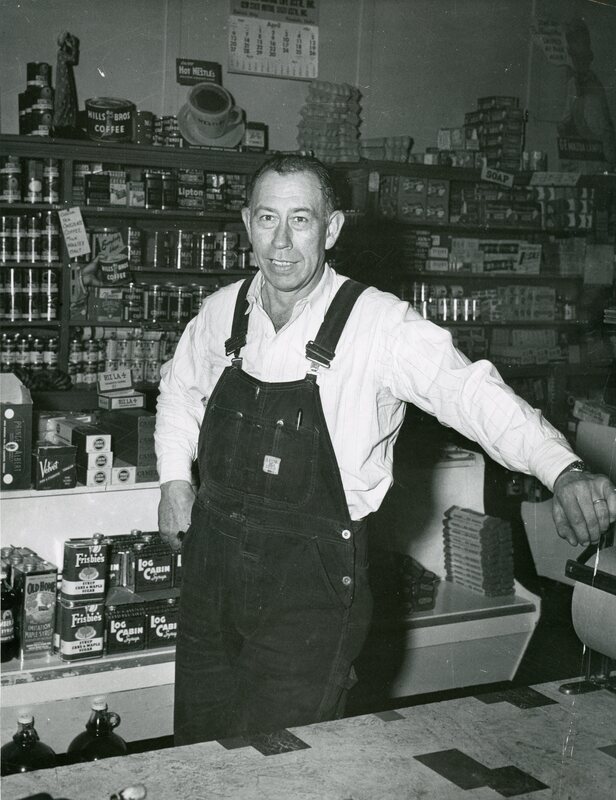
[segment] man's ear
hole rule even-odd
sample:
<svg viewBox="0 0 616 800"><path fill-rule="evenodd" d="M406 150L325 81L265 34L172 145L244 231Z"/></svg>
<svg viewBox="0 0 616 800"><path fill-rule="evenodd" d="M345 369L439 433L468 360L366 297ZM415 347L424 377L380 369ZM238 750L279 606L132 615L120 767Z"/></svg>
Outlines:
<svg viewBox="0 0 616 800"><path fill-rule="evenodd" d="M249 241L252 241L251 236L251 230L250 223L251 219L250 208L248 207L243 207L241 211L242 219L246 229L248 235Z"/></svg>
<svg viewBox="0 0 616 800"><path fill-rule="evenodd" d="M340 233L345 220L344 213L340 210L336 210L330 215L327 230L327 234L325 246L326 250L334 246Z"/></svg>

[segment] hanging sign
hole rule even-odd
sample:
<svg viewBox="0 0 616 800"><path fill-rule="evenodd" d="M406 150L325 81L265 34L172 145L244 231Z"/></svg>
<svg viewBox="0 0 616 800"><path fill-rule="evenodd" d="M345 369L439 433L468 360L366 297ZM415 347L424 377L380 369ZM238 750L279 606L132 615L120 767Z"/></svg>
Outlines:
<svg viewBox="0 0 616 800"><path fill-rule="evenodd" d="M79 207L74 207L67 209L58 211L58 215L66 247L70 258L76 258L83 255L88 255L91 251L86 231L81 212Z"/></svg>
<svg viewBox="0 0 616 800"><path fill-rule="evenodd" d="M222 85L222 74L221 65L215 62L183 58L176 58L176 82L183 85L192 85L204 82L213 82Z"/></svg>
<svg viewBox="0 0 616 800"><path fill-rule="evenodd" d="M228 43L228 72L313 81L318 75L318 0L230 0L230 7Z"/></svg>

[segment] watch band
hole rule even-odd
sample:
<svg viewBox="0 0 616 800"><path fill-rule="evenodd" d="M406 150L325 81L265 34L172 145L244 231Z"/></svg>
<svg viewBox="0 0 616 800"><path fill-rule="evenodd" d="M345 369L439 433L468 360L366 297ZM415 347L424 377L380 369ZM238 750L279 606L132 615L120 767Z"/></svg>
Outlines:
<svg viewBox="0 0 616 800"><path fill-rule="evenodd" d="M558 475L554 482L554 485L560 477L569 472L585 472L589 471L587 465L583 461L579 460L575 460L565 467Z"/></svg>

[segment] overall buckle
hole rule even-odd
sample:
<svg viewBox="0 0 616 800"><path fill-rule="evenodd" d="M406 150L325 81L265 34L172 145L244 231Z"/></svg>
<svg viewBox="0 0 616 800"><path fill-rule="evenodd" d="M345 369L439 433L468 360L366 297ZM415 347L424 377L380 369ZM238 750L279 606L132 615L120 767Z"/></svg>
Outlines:
<svg viewBox="0 0 616 800"><path fill-rule="evenodd" d="M312 340L307 343L305 351L307 359L319 365L329 369L331 362L336 353L322 346Z"/></svg>

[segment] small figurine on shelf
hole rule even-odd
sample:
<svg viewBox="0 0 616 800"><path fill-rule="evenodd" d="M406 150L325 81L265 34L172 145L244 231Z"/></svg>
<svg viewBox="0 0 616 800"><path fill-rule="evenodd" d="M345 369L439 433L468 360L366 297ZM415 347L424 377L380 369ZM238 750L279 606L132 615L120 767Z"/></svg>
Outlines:
<svg viewBox="0 0 616 800"><path fill-rule="evenodd" d="M73 68L78 64L79 56L79 39L66 31L59 36L58 41L59 48L57 56L56 79L56 91L54 117L54 136L65 138L81 138L77 123L78 107L77 92Z"/></svg>

